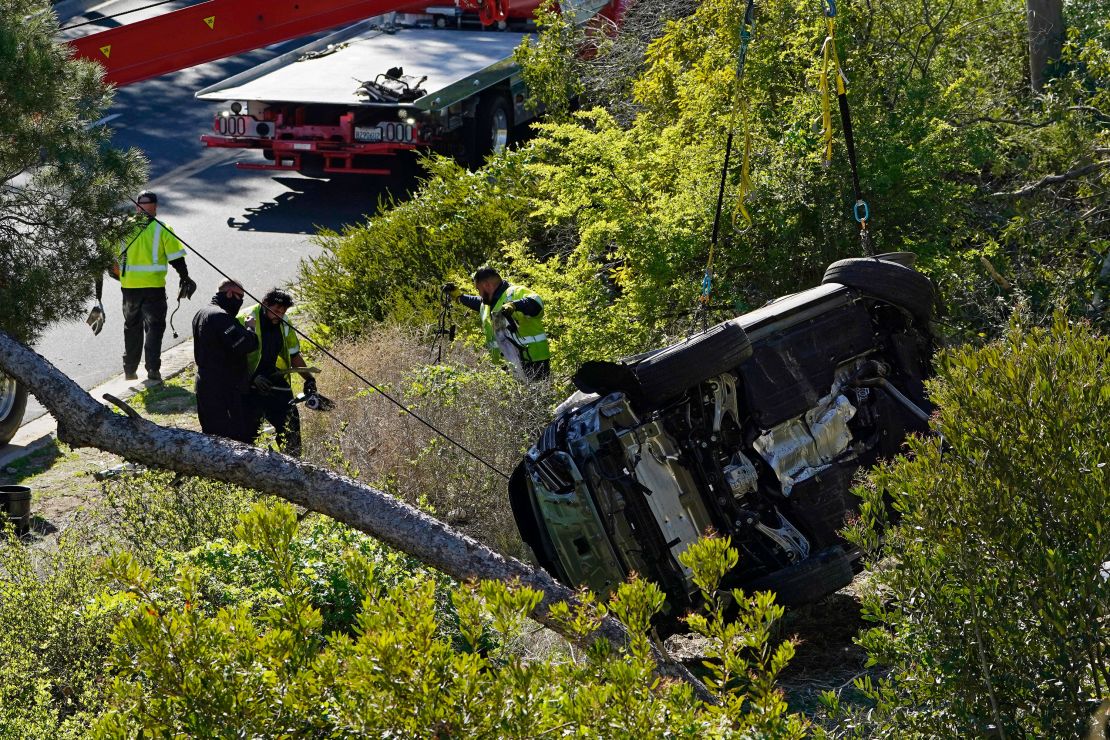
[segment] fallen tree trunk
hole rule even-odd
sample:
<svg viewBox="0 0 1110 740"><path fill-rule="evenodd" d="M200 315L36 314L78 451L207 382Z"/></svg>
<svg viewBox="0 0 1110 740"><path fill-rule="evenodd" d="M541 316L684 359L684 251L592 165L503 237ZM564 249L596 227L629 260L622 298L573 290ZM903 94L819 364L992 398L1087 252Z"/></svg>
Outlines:
<svg viewBox="0 0 1110 740"><path fill-rule="evenodd" d="M353 527L461 581L482 580L514 581L542 592L543 598L532 618L565 635L565 631L548 616L552 604L559 601L578 603L574 592L545 573L515 559L505 557L434 518L385 493L331 471L282 454L188 430L162 427L136 415L125 416L112 412L38 354L0 330L0 369L27 387L58 421L58 438L72 447L93 447L145 465L229 483L280 497ZM689 682L703 701L714 702L714 697L685 667L670 661L653 645L657 674ZM630 637L621 622L607 616L591 639L602 638L622 647Z"/></svg>

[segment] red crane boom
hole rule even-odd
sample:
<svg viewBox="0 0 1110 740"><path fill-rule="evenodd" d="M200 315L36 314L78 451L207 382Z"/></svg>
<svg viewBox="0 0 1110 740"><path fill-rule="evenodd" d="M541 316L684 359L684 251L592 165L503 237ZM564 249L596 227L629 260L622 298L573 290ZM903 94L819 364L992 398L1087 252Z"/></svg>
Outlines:
<svg viewBox="0 0 1110 740"><path fill-rule="evenodd" d="M394 11L420 12L429 4L426 0L245 0L209 0L185 8L69 41L77 56L97 61L105 67L105 79L117 85L124 85L287 40ZM505 3L498 0L465 0L457 4L464 10L478 11L483 23L492 23L506 18Z"/></svg>

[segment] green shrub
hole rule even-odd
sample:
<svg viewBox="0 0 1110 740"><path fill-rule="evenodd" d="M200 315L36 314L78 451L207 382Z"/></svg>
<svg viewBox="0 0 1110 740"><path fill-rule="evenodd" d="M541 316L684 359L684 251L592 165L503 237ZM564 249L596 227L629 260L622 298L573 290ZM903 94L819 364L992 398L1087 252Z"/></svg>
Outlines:
<svg viewBox="0 0 1110 740"><path fill-rule="evenodd" d="M360 608L362 580L352 581L349 558L355 556L373 565L373 581L381 588L392 587L417 575L443 585L448 580L433 573L416 561L347 526L320 515L310 514L301 519L281 558L297 571L307 602L321 614L324 633L352 631ZM161 552L151 574L159 583L170 584L179 570L190 569L196 572L199 601L210 616L224 608L243 609L254 618L275 606L280 598L282 576L271 564L272 554L257 546L253 540L232 534L226 539L219 539L185 552ZM238 533L239 519L236 515L233 528Z"/></svg>
<svg viewBox="0 0 1110 740"><path fill-rule="evenodd" d="M126 474L105 480L102 485L105 526L118 540L118 546L130 551L142 562L149 564L164 553L190 550L216 539L230 537L240 514L246 512L258 497L253 491L218 482L181 476L167 471L148 471L137 474Z"/></svg>
<svg viewBox="0 0 1110 740"><path fill-rule="evenodd" d="M725 629L712 609L691 624L716 643L714 655L721 668L711 686L721 703L711 707L696 699L689 685L655 678L646 630L664 598L656 586L635 580L620 589L606 609L628 624L633 640L621 651L602 641L589 645L578 662L561 658L527 659L509 648L505 638L519 635L542 594L492 581L455 589L451 597L457 621L449 627L436 607L434 582L420 575L387 586L378 580L372 563L354 552L346 555L351 582L357 585L363 598L354 635L326 633L320 612L311 605L310 588L290 552L298 528L291 506L270 507L257 507L243 519L238 535L259 554L279 584L274 605L256 617L241 607L205 609L195 568L182 567L168 590L131 557L114 558L108 569L126 588L135 608L116 628L114 707L96 726L94 736L108 738L174 734L198 737L365 737L519 737L558 734L586 737L801 737L804 721L787 713L780 693L773 688L774 674L789 657L789 648L769 652L767 628L780 612L769 597L747 599L738 593L741 622ZM723 541L691 547L688 561L699 574L701 587L715 590L724 569L717 562L737 556ZM587 603L578 609L556 604L553 614L582 638L594 631L601 608Z"/></svg>
<svg viewBox="0 0 1110 740"><path fill-rule="evenodd" d="M73 526L52 551L31 549L13 535L11 528L0 530L0 716L0 738L45 739L84 737L84 731L104 704L104 662L111 648L110 634L120 613L109 604L101 604L96 597L104 582L98 575L100 556L86 542L92 533Z"/></svg>
<svg viewBox="0 0 1110 740"><path fill-rule="evenodd" d="M342 233L323 231L317 238L323 253L303 263L300 279L305 305L317 323L317 331L338 338L361 335L371 323L398 316L426 322L433 321L438 309L439 286L453 270L461 268L472 270L491 257L502 242L520 237L530 204L524 192L529 182L521 170L519 152L495 159L480 172L469 172L449 158L431 157L423 160L428 176L422 188L410 201L382 203L379 215L362 226L346 228Z"/></svg>
<svg viewBox="0 0 1110 740"><path fill-rule="evenodd" d="M1027 329L1014 321L1003 340L980 349L949 350L938 359L939 375L930 388L939 409L932 426L941 436L910 440L910 455L874 472L863 496L862 518L851 537L870 553L876 590L865 601L865 615L880 625L860 638L874 662L892 668L889 680L863 686L878 705L892 731L944 736L975 736L1003 730L1007 736L1076 737L1097 702L1110 697L1110 634L1105 627L1110 607L1110 584L1102 564L1110 558L1106 519L1107 493L1110 489L1110 340L1058 315L1048 329ZM884 497L891 501L898 518L893 524L884 513Z"/></svg>

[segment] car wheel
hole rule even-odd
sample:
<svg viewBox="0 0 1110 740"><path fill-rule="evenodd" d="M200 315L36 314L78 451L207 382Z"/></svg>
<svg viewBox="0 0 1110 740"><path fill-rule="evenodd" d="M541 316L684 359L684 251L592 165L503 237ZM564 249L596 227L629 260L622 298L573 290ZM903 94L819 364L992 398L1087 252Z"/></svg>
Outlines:
<svg viewBox="0 0 1110 740"><path fill-rule="evenodd" d="M860 291L865 294L904 308L917 318L927 321L934 315L935 293L931 280L913 269L894 262L876 258L852 258L835 262L827 268L822 283L837 283Z"/></svg>
<svg viewBox="0 0 1110 740"><path fill-rule="evenodd" d="M896 263L909 268L913 267L918 256L913 252L901 251L899 252L882 253L874 257L879 260Z"/></svg>
<svg viewBox="0 0 1110 740"><path fill-rule="evenodd" d="M791 566L763 577L745 587L746 592L771 591L776 592L776 603L791 607L814 603L850 584L854 577L853 560L841 547L832 547Z"/></svg>
<svg viewBox="0 0 1110 740"><path fill-rule="evenodd" d="M752 354L751 344L738 320L734 319L719 324L703 332L648 355L634 364L632 370L638 382L641 401L652 406L665 403L682 394L691 387L708 379L735 369Z"/></svg>
<svg viewBox="0 0 1110 740"><path fill-rule="evenodd" d="M7 444L15 435L20 427L26 406L28 397L27 389L13 379L0 372L0 446Z"/></svg>

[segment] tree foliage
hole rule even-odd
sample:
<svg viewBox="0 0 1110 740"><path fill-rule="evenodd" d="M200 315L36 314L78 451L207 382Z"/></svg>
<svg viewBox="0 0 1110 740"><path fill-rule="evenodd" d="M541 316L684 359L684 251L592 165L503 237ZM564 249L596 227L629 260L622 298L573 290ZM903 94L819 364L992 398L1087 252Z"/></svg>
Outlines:
<svg viewBox="0 0 1110 740"><path fill-rule="evenodd" d="M92 734L105 738L182 734L209 737L368 737L525 737L551 733L595 737L801 737L804 721L789 713L773 678L791 656L790 646L770 649L770 626L781 613L769 596L738 597L741 620L725 627L718 611L691 620L691 626L712 640L718 705L704 705L684 683L659 683L653 673L647 633L650 618L662 607L663 595L655 585L635 580L623 586L606 607L585 598L583 607L554 606L574 634L587 637L596 627L598 613L609 611L630 626L634 639L623 652L600 640L574 660L561 654L529 655L520 651L527 616L542 598L539 592L492 581L452 588L449 604L437 604L435 581L421 574L392 583L381 579L373 562L353 549L344 558L347 581L356 587L361 605L349 632L327 631L294 547L299 525L290 506L256 506L236 531L244 550L259 558L267 580L276 583L273 602L258 612L241 603L215 609L205 602L202 570L186 564L166 583L129 556L117 556L107 566L131 608L115 630L113 708L102 716ZM702 588L716 590L723 569L720 562L737 557L727 542L709 541L690 548L688 559L701 576Z"/></svg>
<svg viewBox="0 0 1110 740"><path fill-rule="evenodd" d="M822 100L816 89L827 22L814 4L779 1L758 4L756 29L740 91L749 115L733 115L738 28L745 2L710 0L687 15L673 3L640 0L632 11L674 18L651 43L589 42L585 59L567 61L569 32L562 18L549 19L550 41L521 51L526 70L546 90L576 66L613 78L613 86L599 86L596 107L588 86L571 117L538 125L532 140L496 159L479 176L434 164L423 192L358 229L325 241L325 257L305 271L306 280L347 285L339 299L317 290L311 297L329 324L347 332L392 312L397 302L428 309L401 313L405 320L430 321L435 283L489 261L545 296L556 365L566 372L582 360L640 350L685 331L707 261L719 174L730 124L738 142L750 137L753 188L745 200L753 225L736 216L742 158L738 148L728 175L724 225L715 253L714 302L720 318L817 281L828 262L859 254L858 227L849 215L854 197L834 99L832 164L823 166ZM956 335L999 331L1020 298L1042 319L1059 303L1100 322L1100 270L1110 253L1110 212L1100 205L1108 196L1110 120L1107 99L1110 28L1081 2L1068 11L1077 18L1058 73L1038 99L1029 96L1022 8L996 0L950 0L939 5L898 0L881 3L840 3L836 34L849 90L863 188L873 216L870 225L877 251L911 250L940 285L951 308L947 323ZM629 95L615 103L613 89ZM400 231L398 218L415 225ZM399 266L416 264L416 276Z"/></svg>
<svg viewBox="0 0 1110 740"><path fill-rule="evenodd" d="M894 667L890 679L866 688L894 727L935 736L980 735L998 727L1007 736L1078 737L1097 703L1110 697L1110 635L1105 627L1110 605L1110 574L1107 570L1106 492L1110 490L1110 416L1110 341L1058 313L1047 329L1029 329L1014 321L1003 340L980 349L951 350L943 355L931 392L940 409L932 424L937 436L910 440L910 454L875 472L863 493L863 516L852 537L872 555L875 589L864 605L867 617L879 624L860 639L874 661ZM887 499L899 516L892 521L884 513Z"/></svg>
<svg viewBox="0 0 1110 740"><path fill-rule="evenodd" d="M56 42L57 18L46 0L13 0L0 5L0 297L0 327L26 343L34 340L50 323L79 316L92 292L94 277L110 264L112 255L97 243L101 238L119 233L124 225L115 207L145 178L145 163L137 152L112 149L107 129L93 126L111 102L111 89L102 82L99 65L70 58L68 48Z"/></svg>

